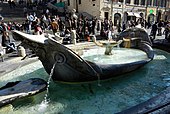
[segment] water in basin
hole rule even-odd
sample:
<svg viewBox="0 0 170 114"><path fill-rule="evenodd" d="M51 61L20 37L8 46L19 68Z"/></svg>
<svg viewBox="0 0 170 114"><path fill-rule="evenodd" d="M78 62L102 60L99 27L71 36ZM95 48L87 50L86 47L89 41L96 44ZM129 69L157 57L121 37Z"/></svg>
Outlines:
<svg viewBox="0 0 170 114"><path fill-rule="evenodd" d="M44 104L43 102L46 92L41 93L32 97L27 98L20 100L18 100L12 103L13 107L13 112L11 109L8 113L13 114L54 114L58 113L63 114L105 114L112 114L118 112L145 101L161 92L168 86L170 86L170 54L160 50L155 50L155 57L153 61L136 71L123 75L118 78L105 81L101 81L101 86L98 86L97 81L96 83L92 83L90 88L88 84L69 85L60 83L55 83L51 80L48 92L49 92L47 97L48 103ZM10 81L22 80L27 79L34 77L38 77L43 79L48 80L49 75L45 71L40 61L31 64L20 68L13 71L1 77L0 84L1 86L5 84Z"/></svg>
<svg viewBox="0 0 170 114"><path fill-rule="evenodd" d="M105 51L105 47L103 48L96 48L90 49L90 52L89 50L85 50L83 51L83 55L81 56L83 59L91 61L96 63L111 64L116 64L129 63L137 61L149 59L147 58L147 54L144 51L136 49L124 48L113 48L112 53L112 55L104 55Z"/></svg>

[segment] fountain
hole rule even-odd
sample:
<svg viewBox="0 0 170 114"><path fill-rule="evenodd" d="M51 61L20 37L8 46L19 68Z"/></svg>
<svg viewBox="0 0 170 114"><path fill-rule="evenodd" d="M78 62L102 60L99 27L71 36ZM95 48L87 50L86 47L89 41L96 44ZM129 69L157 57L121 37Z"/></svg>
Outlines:
<svg viewBox="0 0 170 114"><path fill-rule="evenodd" d="M39 36L34 39L32 35L28 35L18 31L13 31L14 38L22 41L23 47L28 47L34 51L39 58L43 66L45 70L50 75L51 69L55 70L51 76L52 76L53 81L62 82L71 84L75 83L95 81L89 86L83 83L82 85L73 85L71 86L60 83L55 84L52 82L49 88L49 93L47 97L51 100L49 100L48 104L35 106L35 105L31 106L32 112L37 113L41 112L42 113L88 113L114 113L121 112L122 110L126 110L121 113L138 113L142 111L147 113L148 112L153 112L158 109L164 107L170 103L166 101L170 98L168 94L170 89L160 95L157 95L163 90L170 85L168 81L169 81L169 65L165 68L161 68L156 66L165 66L159 64L165 64L169 63L170 55L159 50L152 50L152 44L147 34L143 29L137 28L126 29L118 38L117 41L105 41L97 42L93 35L94 42L98 47L94 46L89 48L82 51L83 55L79 55L73 51L69 48L61 44L53 38L49 36ZM96 82L99 84L96 80L101 81L102 82L101 86L97 86ZM115 48L116 45L120 45L120 48ZM110 79L109 81L103 81L101 80ZM114 77L119 78L116 81ZM32 107L38 107L37 110ZM45 110L40 110L45 107ZM26 108L18 110L23 110ZM140 68L140 70L136 69ZM151 98L151 100L147 100Z"/></svg>
<svg viewBox="0 0 170 114"><path fill-rule="evenodd" d="M152 61L144 66L138 70L134 71L130 73L124 74L116 79L112 79L105 81L101 81L101 86L97 86L98 82L91 83L91 87L89 91L89 85L84 83L82 84L74 84L70 85L61 83L56 83L51 80L50 84L47 99L49 104L42 104L46 92L41 93L24 99L19 99L12 103L12 108L8 106L7 111L5 107L0 108L0 113L4 114L8 113L17 114L31 114L29 113L36 114L48 114L61 113L65 114L76 113L81 114L104 113L111 114L119 112L141 103L157 95L168 87L170 86L170 54L166 52L160 50L154 49L155 55ZM44 69L41 61L35 61L37 62L31 63L2 76L1 75L0 86L1 86L10 81L25 80L32 78L40 78L48 81L49 76ZM83 50L84 52L84 57L89 57L86 55L92 54L99 49L94 48L90 49L87 48ZM113 56L117 56L117 53L122 49L113 48L113 55L105 56L108 57ZM99 56L98 54L99 59L95 61L100 61L100 56L103 56L105 51L105 47ZM155 101L158 103L162 102L162 100L166 100L166 96L162 96L162 99L159 101ZM149 105L150 107L146 107L147 110L151 110L149 109L156 105ZM127 51L128 55L130 51L129 48L121 51ZM143 109L141 108L134 108L137 109ZM110 62L108 60L107 64Z"/></svg>
<svg viewBox="0 0 170 114"><path fill-rule="evenodd" d="M169 70L170 66L170 54L167 53L160 50L152 50L150 40L145 37L141 36L134 37L136 32L135 33L134 29L132 34L127 33L132 30L130 29L123 34L117 39L119 40L112 43L111 55L106 55L104 54L106 50L105 45L107 42L96 42L104 45L103 47L89 47L83 50L82 55L78 55L70 49L64 46L57 41L50 37L38 36L35 38L29 38L36 36L31 36L18 31L14 31L14 35L15 39L21 40L24 47L28 47L32 49L39 57L40 61L30 64L12 72L1 77L1 84L6 81L17 80L21 80L35 77L37 78L41 78L45 80L50 80L49 75L52 76L53 81L51 81L48 90L48 96L49 101L47 105L41 104L44 99L45 92L43 95L35 95L33 102L27 99L20 102L15 102L12 104L14 109L12 113L22 114L23 113L48 113L46 114L55 113L81 113L85 114L94 113L116 113L141 103L157 95L166 88L169 87L170 79L169 78L170 74ZM75 84L71 86L67 84L59 83L53 83L56 81L71 83L80 82L85 82L89 80L83 75L82 76L83 80L79 80L77 77L78 80L73 80L72 75L69 71L71 78L68 74L62 81L57 79L57 75L60 78L64 75L58 75L62 69L67 74L66 67L76 73L79 71L83 71L86 68L93 71L86 72L93 75L90 75L90 81L101 80L112 78L112 79L106 81L102 81L101 84L103 86L98 86L97 81L91 84L90 88L86 83L81 84ZM118 41L124 41L120 43L120 48L113 47L118 44ZM110 73L113 66L115 67L114 72ZM154 106L146 108L149 110L156 107ZM117 77L118 75L122 75L116 79L111 77ZM143 110L141 105L139 109ZM100 65L100 66L96 68L96 65ZM130 108L129 112L133 112ZM130 44L126 45L127 41ZM59 47L59 50L54 49ZM140 68L140 71L135 69ZM106 75L101 74L106 72ZM158 104L160 102L155 100ZM86 65L85 67L80 64ZM80 67L78 70L75 68ZM106 67L104 71L103 67ZM102 73L97 71L101 71L102 69ZM91 76L94 76L93 80ZM78 44L75 45L77 48ZM127 73L131 71L134 72ZM47 59L47 62L44 60ZM145 64L149 62L149 64ZM54 72L50 70L54 70ZM119 74L115 74L115 72ZM106 76L105 78L102 76ZM22 102L22 106L20 103ZM98 73L95 75L93 74Z"/></svg>
<svg viewBox="0 0 170 114"><path fill-rule="evenodd" d="M54 71L52 78L55 81L69 83L74 83L89 82L99 80L97 79L103 80L119 76L120 75L133 71L143 66L149 62L153 59L154 55L153 49L152 49L150 40L147 33L142 29L137 28L133 28L133 37L126 36L127 32L127 31L121 34L119 40L121 41L126 38L133 42L131 42L130 48L136 49L140 51L141 49L144 53L145 51L146 56L145 58L127 63L127 62L119 64L120 63L114 64L112 64L96 63L92 61L86 60L81 57L73 51L65 46L61 44L52 37L47 37L43 35L37 35L35 38L35 35L31 35L18 31L13 31L13 36L15 40L21 40L24 47L28 47L34 51L39 58L39 59L42 63L47 73L50 74L52 68L54 63L56 62L55 68ZM109 46L105 46L109 49L108 53L106 50L107 55L110 55L113 46L118 44L117 42L115 43L111 42ZM139 31L143 36L137 36ZM121 45L122 49L125 45L123 44ZM110 62L114 61L115 60L113 58ZM131 58L133 58L134 54ZM110 56L112 57L114 58L114 56Z"/></svg>
<svg viewBox="0 0 170 114"><path fill-rule="evenodd" d="M118 42L114 41L109 41L111 40L107 41L101 41L103 42L99 41L101 42L97 42L95 35L93 35L91 36L93 41L97 46L103 47L107 48L105 49L105 53L103 54L108 55L112 55L112 50L114 46L117 46L121 44L123 40L119 40Z"/></svg>

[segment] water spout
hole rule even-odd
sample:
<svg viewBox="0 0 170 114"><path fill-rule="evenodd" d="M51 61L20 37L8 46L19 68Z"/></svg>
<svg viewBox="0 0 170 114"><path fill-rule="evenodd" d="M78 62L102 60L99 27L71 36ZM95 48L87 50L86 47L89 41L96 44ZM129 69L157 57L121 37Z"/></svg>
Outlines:
<svg viewBox="0 0 170 114"><path fill-rule="evenodd" d="M46 93L44 97L44 99L40 105L39 110L38 108L39 111L44 112L47 107L50 100L47 99L49 92L49 87L52 76L54 72L55 66L57 62L54 63L52 68L47 82L47 86Z"/></svg>

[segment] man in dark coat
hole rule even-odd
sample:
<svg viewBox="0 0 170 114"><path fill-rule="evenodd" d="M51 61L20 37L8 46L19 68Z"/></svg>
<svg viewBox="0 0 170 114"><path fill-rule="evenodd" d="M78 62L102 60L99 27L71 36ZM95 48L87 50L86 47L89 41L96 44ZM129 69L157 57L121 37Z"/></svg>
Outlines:
<svg viewBox="0 0 170 114"><path fill-rule="evenodd" d="M156 37L156 33L158 28L157 26L157 23L154 23L152 26L151 33L152 31L153 41Z"/></svg>

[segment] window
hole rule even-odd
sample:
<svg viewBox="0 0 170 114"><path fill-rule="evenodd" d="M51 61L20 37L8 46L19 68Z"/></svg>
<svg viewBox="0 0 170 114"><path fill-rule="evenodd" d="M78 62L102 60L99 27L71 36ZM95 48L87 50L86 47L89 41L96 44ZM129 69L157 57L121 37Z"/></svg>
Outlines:
<svg viewBox="0 0 170 114"><path fill-rule="evenodd" d="M147 0L147 5L151 6L152 4L152 0Z"/></svg>
<svg viewBox="0 0 170 114"><path fill-rule="evenodd" d="M141 5L145 5L145 0L141 0L140 6Z"/></svg>
<svg viewBox="0 0 170 114"><path fill-rule="evenodd" d="M167 3L169 5L170 1L168 1L166 0L164 4L164 7L167 7ZM168 7L169 7L170 6L168 6Z"/></svg>
<svg viewBox="0 0 170 114"><path fill-rule="evenodd" d="M164 7L166 7L166 4L167 0L162 0L164 1L159 1L161 2L159 6Z"/></svg>
<svg viewBox="0 0 170 114"><path fill-rule="evenodd" d="M67 3L69 7L70 5L70 0L67 0Z"/></svg>
<svg viewBox="0 0 170 114"><path fill-rule="evenodd" d="M157 0L153 0L153 6L157 6L158 3Z"/></svg>
<svg viewBox="0 0 170 114"><path fill-rule="evenodd" d="M134 0L134 4L139 5L139 0Z"/></svg>
<svg viewBox="0 0 170 114"><path fill-rule="evenodd" d="M108 19L109 13L108 12L104 12L104 16L107 20Z"/></svg>
<svg viewBox="0 0 170 114"><path fill-rule="evenodd" d="M118 2L122 2L123 4L123 0L118 0Z"/></svg>
<svg viewBox="0 0 170 114"><path fill-rule="evenodd" d="M97 0L93 0L91 1L95 1Z"/></svg>
<svg viewBox="0 0 170 114"><path fill-rule="evenodd" d="M132 0L126 0L126 3L129 4L130 4L130 1Z"/></svg>
<svg viewBox="0 0 170 114"><path fill-rule="evenodd" d="M109 2L109 0L103 0L103 2ZM91 0L93 1L95 0Z"/></svg>
<svg viewBox="0 0 170 114"><path fill-rule="evenodd" d="M115 13L114 18L114 24L116 27L119 23L120 21L121 23L121 15L119 13Z"/></svg>
<svg viewBox="0 0 170 114"><path fill-rule="evenodd" d="M79 0L79 4L81 4L81 0Z"/></svg>

